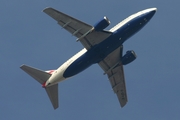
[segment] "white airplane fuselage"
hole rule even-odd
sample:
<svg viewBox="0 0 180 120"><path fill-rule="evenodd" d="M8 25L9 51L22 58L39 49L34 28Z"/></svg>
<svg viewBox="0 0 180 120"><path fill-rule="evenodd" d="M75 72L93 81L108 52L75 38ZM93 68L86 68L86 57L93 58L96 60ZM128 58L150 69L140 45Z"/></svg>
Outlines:
<svg viewBox="0 0 180 120"><path fill-rule="evenodd" d="M145 26L155 13L157 9L155 8L149 8L151 9L147 9L134 14L130 16L121 22L111 29L108 31L112 32L112 35L111 35L106 39L102 42L92 47L91 49L87 50L85 48L72 57L63 64L56 70L52 73L51 77L47 80L44 86L44 87L48 87L53 85L77 74L84 70L93 64L100 62L102 60L112 52L120 46L129 38Z"/></svg>

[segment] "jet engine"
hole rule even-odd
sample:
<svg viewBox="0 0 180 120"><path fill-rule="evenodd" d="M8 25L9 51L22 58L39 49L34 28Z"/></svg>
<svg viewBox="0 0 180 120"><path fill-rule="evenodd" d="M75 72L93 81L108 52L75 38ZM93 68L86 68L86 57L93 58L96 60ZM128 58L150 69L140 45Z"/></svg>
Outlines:
<svg viewBox="0 0 180 120"><path fill-rule="evenodd" d="M104 18L94 25L95 30L97 31L101 31L107 27L108 25L109 27L110 22L108 18L105 16L104 17Z"/></svg>
<svg viewBox="0 0 180 120"><path fill-rule="evenodd" d="M132 50L128 51L127 51L125 55L121 58L121 61L123 65L126 65L130 63L135 60L137 56L136 55L134 51Z"/></svg>

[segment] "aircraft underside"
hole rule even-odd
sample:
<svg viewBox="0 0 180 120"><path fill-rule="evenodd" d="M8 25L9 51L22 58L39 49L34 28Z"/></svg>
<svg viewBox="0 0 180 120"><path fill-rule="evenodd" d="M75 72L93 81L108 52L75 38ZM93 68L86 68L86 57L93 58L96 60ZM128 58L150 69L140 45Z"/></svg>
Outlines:
<svg viewBox="0 0 180 120"><path fill-rule="evenodd" d="M87 24L70 16L63 13L52 8L47 8L42 10L51 17L57 21L60 26L70 32L73 36L77 37L77 41L81 42L84 47L84 49L79 52L63 64L56 70L43 71L26 65L22 65L21 68L23 70L39 82L46 91L55 110L59 106L58 101L58 83L81 72L86 69L93 64L97 63L101 67L108 78L111 84L112 88L114 92L117 96L121 107L125 106L127 102L127 97L125 81L124 72L123 66L130 63L136 59L136 53L132 50L127 52L123 56L123 44L126 40L132 36L145 26L153 16L157 9L155 8L150 8L136 13L130 16L109 30L104 30L110 23L109 18L105 17L93 26Z"/></svg>

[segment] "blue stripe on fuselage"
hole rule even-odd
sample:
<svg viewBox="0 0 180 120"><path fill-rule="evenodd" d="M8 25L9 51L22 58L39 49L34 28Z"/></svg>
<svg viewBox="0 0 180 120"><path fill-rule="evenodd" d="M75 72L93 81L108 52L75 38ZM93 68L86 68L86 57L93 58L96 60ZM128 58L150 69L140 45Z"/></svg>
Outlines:
<svg viewBox="0 0 180 120"><path fill-rule="evenodd" d="M116 31L109 37L102 42L97 45L94 46L80 57L71 64L65 71L63 76L66 78L73 76L79 73L87 68L93 64L100 62L102 60L108 55L120 46L130 37L140 30L152 17L154 14L155 13L150 14L148 13L137 17L127 23L121 27Z"/></svg>

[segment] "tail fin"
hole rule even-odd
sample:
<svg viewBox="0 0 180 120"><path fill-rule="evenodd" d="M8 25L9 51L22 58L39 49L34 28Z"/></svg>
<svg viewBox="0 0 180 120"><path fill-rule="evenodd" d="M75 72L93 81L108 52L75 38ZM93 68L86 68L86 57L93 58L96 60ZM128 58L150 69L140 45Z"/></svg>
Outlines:
<svg viewBox="0 0 180 120"><path fill-rule="evenodd" d="M22 65L20 68L23 70L36 80L42 85L51 77L51 74L41 70L25 65ZM58 106L58 84L56 84L54 85L49 87L45 87L45 89L47 93L54 108L54 109L58 108L59 104Z"/></svg>

